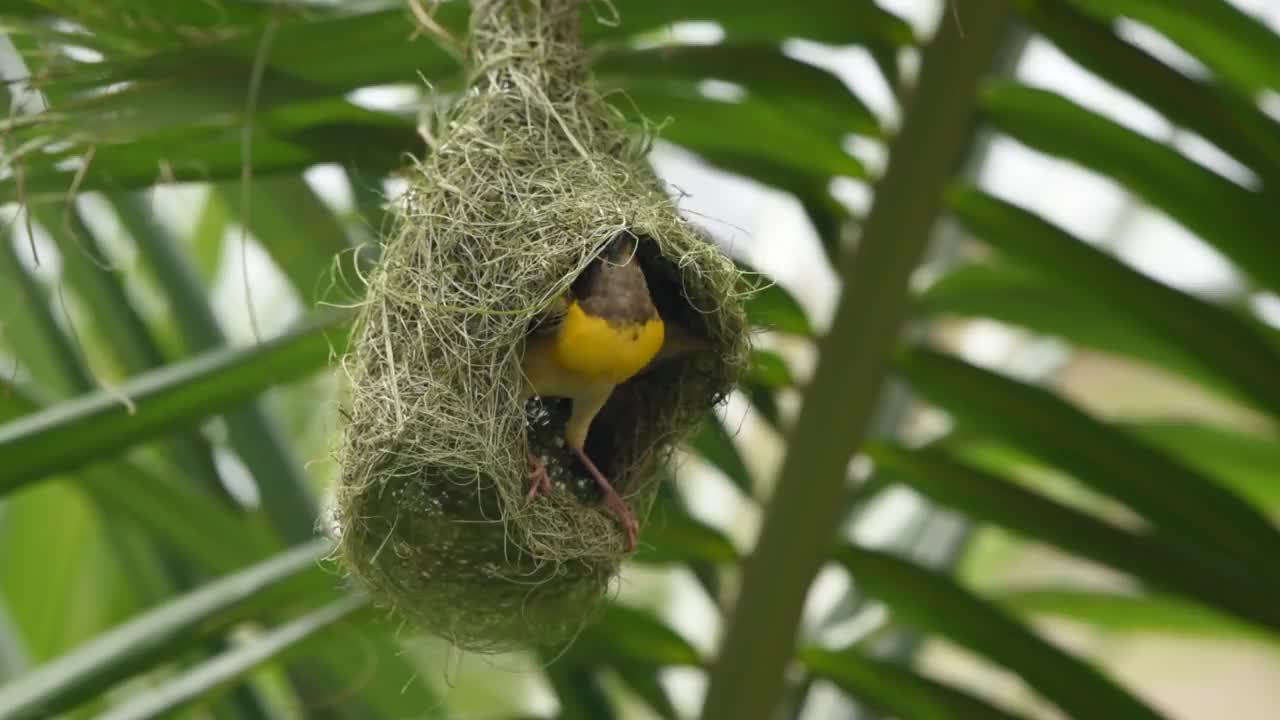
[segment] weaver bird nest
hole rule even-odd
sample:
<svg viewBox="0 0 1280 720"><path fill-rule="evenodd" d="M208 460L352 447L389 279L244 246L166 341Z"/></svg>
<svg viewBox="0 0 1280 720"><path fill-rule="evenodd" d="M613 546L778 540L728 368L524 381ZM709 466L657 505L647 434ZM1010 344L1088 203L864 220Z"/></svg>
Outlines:
<svg viewBox="0 0 1280 720"><path fill-rule="evenodd" d="M395 220L359 311L352 349L343 362L352 382L348 424L340 451L342 474L334 505L342 563L378 600L464 648L486 652L568 638L590 618L627 552L625 537L563 445L564 402L542 398L520 403L524 340L611 239L627 233L639 239L636 252L661 317L699 339L699 350L654 364L617 388L591 427L586 452L612 480L636 517L644 518L658 490L650 472L732 387L745 365L748 351L740 272L677 209L646 162L647 143L629 131L590 83L580 45L577 1L479 0L474 4L467 88L429 130L431 152L411 170L409 188L395 203ZM550 496L527 502L526 450L545 458L555 488Z"/></svg>

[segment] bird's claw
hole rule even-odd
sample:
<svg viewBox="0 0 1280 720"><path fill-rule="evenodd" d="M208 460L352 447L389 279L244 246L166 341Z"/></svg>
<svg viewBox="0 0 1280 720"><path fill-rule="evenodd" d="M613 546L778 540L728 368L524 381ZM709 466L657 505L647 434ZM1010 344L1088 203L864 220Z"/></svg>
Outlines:
<svg viewBox="0 0 1280 720"><path fill-rule="evenodd" d="M530 453L527 457L528 467L529 489L525 499L527 504L540 496L549 496L552 492L552 484L545 463L539 458Z"/></svg>
<svg viewBox="0 0 1280 720"><path fill-rule="evenodd" d="M621 526L627 537L626 552L632 552L637 546L638 524L632 511L608 480L581 448L573 447L573 451L595 480L597 484L603 492L605 505L615 517Z"/></svg>
<svg viewBox="0 0 1280 720"><path fill-rule="evenodd" d="M606 504L621 526L627 538L626 551L631 553L637 546L638 524L631 510L617 493L612 491L606 493L605 500Z"/></svg>

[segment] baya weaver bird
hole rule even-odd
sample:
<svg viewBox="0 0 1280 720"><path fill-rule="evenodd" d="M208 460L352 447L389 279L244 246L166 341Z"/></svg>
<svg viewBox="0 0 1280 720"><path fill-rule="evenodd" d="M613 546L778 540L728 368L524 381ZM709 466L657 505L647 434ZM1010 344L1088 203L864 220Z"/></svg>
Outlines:
<svg viewBox="0 0 1280 720"><path fill-rule="evenodd" d="M625 231L613 239L575 282L563 302L563 314L556 321L535 329L527 339L522 365L525 381L520 398L522 404L532 396L569 398L573 405L564 430L566 444L600 487L606 508L615 515L627 537L627 550L635 549L637 528L635 516L614 487L583 449L592 423L618 385L636 375L660 354L666 338L666 327L655 306L642 268L636 256L637 238ZM528 457L530 486L529 499L551 492L551 484L544 461L530 453Z"/></svg>

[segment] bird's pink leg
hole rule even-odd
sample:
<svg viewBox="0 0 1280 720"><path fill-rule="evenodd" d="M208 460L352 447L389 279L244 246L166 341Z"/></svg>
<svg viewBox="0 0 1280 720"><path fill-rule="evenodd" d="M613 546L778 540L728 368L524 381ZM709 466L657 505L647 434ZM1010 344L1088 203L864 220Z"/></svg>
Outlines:
<svg viewBox="0 0 1280 720"><path fill-rule="evenodd" d="M526 502L530 502L539 496L549 496L552 491L552 484L544 462L530 452L527 456L529 482L530 486L526 498Z"/></svg>
<svg viewBox="0 0 1280 720"><path fill-rule="evenodd" d="M638 528L637 522L631 510L616 491L608 480L587 455L583 449L578 447L572 447L574 452L593 477L603 492L605 505L614 515L621 525L627 537L627 544L626 548L628 552L634 550L636 545Z"/></svg>

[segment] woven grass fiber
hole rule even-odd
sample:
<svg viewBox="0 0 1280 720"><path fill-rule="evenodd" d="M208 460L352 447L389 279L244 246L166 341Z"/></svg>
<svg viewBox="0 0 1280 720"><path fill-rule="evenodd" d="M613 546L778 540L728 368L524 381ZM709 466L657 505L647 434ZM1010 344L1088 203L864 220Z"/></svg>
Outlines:
<svg viewBox="0 0 1280 720"><path fill-rule="evenodd" d="M532 327L545 322L562 295L609 241L624 232L639 238L637 252L661 315L701 339L702 350L659 362L618 388L592 426L586 451L613 481L642 524L657 490L651 471L733 386L746 363L748 348L740 272L678 210L646 162L648 140L624 124L591 83L579 37L578 0L475 0L472 14L466 88L426 131L430 152L411 169L408 190L394 202L395 220L359 311L352 348L343 363L351 382L349 420L339 452L342 472L333 508L339 536L338 554L346 570L380 602L467 650L495 651L565 640L591 619L626 554L625 537L561 442L567 402L536 399L520 404L522 342ZM547 459L554 493L527 503L526 448Z"/></svg>

